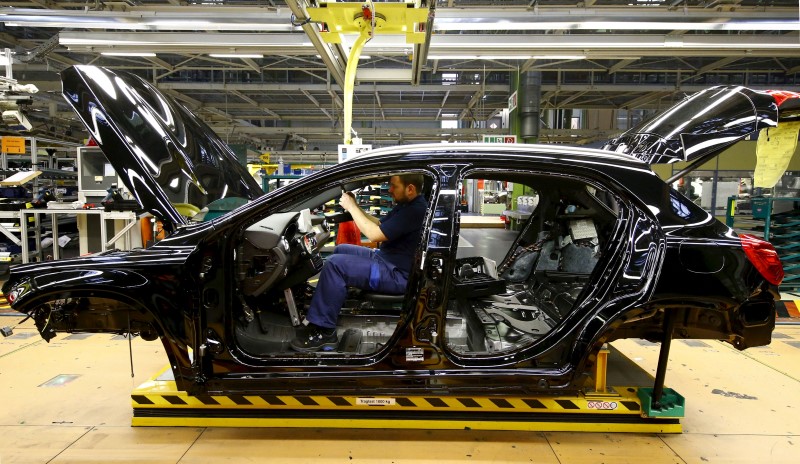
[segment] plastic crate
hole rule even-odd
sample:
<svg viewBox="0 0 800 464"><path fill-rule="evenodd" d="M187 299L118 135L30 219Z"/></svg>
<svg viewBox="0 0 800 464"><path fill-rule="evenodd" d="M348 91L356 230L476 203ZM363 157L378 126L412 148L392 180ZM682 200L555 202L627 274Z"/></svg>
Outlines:
<svg viewBox="0 0 800 464"><path fill-rule="evenodd" d="M506 292L506 280L490 276L485 266L484 258L480 257L468 257L456 260L456 265L455 274L452 278L454 295L457 298L473 298L498 294Z"/></svg>

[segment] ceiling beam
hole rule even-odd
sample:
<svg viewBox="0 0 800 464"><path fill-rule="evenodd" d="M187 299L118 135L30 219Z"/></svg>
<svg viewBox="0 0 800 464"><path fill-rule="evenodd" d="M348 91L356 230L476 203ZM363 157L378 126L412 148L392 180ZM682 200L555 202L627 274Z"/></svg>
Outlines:
<svg viewBox="0 0 800 464"><path fill-rule="evenodd" d="M306 10L305 3L301 4L298 0L285 0L287 5L291 10L294 15L295 20L301 24L304 31L311 44L318 54L333 78L342 90L345 88L345 64L347 60L344 52L339 45L330 46L325 43L316 24L310 22L310 16Z"/></svg>
<svg viewBox="0 0 800 464"><path fill-rule="evenodd" d="M741 57L725 57L710 64L702 67L697 70L697 75L704 74L716 70L725 66L739 60Z"/></svg>
<svg viewBox="0 0 800 464"><path fill-rule="evenodd" d="M576 92L571 95L567 98L562 101L559 101L558 104L559 107L562 107L568 104L586 94L589 91L585 91L581 92Z"/></svg>
<svg viewBox="0 0 800 464"><path fill-rule="evenodd" d="M261 69L259 65L251 58L241 58L242 62L244 62L248 67L256 72L261 72Z"/></svg>
<svg viewBox="0 0 800 464"><path fill-rule="evenodd" d="M608 74L613 74L624 69L629 65L639 60L638 58L630 58L628 59L623 59L619 61L612 66L608 70Z"/></svg>
<svg viewBox="0 0 800 464"><path fill-rule="evenodd" d="M431 40L431 36L434 26L434 22L436 11L436 1L432 0L428 5L429 12L425 26L425 38L423 44L414 44L414 54L412 58L412 77L411 81L412 85L416 85L420 84L421 77L427 58Z"/></svg>
<svg viewBox="0 0 800 464"><path fill-rule="evenodd" d="M144 57L145 59L146 60L168 71L172 71L176 68L175 67L169 63L157 57Z"/></svg>
<svg viewBox="0 0 800 464"><path fill-rule="evenodd" d="M335 117L333 115L320 105L319 101L312 95L306 90L304 89L300 91L323 113L326 117L332 121L335 121Z"/></svg>
<svg viewBox="0 0 800 464"><path fill-rule="evenodd" d="M664 97L673 93L674 92L667 92L662 91L658 92L653 92L646 94L634 99L630 100L623 105L623 108L630 109L634 109L639 108L647 104L660 99Z"/></svg>
<svg viewBox="0 0 800 464"><path fill-rule="evenodd" d="M458 119L462 120L467 118L470 113L476 104L480 101L484 94L484 89L482 88L474 93L474 94L467 105L460 114Z"/></svg>
<svg viewBox="0 0 800 464"><path fill-rule="evenodd" d="M271 116L275 119L281 119L280 115L262 105L253 99L234 89L231 93L241 99L248 103L251 107L255 107ZM226 110L230 111L231 109L230 105L226 103ZM245 119L257 119L255 118L248 118L243 116L239 116Z"/></svg>
<svg viewBox="0 0 800 464"><path fill-rule="evenodd" d="M384 112L383 106L380 98L380 94L376 91L375 90L374 94L378 109L380 110L381 118L382 120L386 120L386 116Z"/></svg>
<svg viewBox="0 0 800 464"><path fill-rule="evenodd" d="M243 83L229 82L225 83L213 82L159 82L159 88L167 88L179 90L189 90L206 91L210 93L231 90L238 90L248 92L276 92L299 91L305 90L319 92L328 92L329 88L326 84L296 83ZM420 92L475 92L477 88L481 88L488 92L508 92L508 84L458 84L445 86L436 84L426 84L418 86L407 84L395 83L397 84L376 84L374 88L381 92L392 93L409 91ZM355 88L356 94L360 93L358 87ZM614 86L618 90L620 86Z"/></svg>

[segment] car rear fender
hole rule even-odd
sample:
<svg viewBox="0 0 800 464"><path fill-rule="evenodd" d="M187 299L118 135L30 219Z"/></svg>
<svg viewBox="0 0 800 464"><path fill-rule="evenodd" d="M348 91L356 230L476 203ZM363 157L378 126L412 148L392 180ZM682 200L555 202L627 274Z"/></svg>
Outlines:
<svg viewBox="0 0 800 464"><path fill-rule="evenodd" d="M605 342L604 338L623 322L630 311L649 300L652 296L661 273L666 251L666 239L658 221L649 208L631 204L627 218L622 218L623 227L616 236L621 244L615 253L616 257L606 269L605 275L595 288L594 292L587 299L587 318L573 346L572 361L580 366Z"/></svg>

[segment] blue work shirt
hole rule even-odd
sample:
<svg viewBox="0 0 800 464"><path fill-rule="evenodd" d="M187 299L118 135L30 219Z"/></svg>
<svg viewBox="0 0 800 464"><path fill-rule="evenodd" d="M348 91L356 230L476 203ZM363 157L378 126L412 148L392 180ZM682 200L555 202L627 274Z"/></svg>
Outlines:
<svg viewBox="0 0 800 464"><path fill-rule="evenodd" d="M380 219L380 229L388 240L381 243L377 254L388 263L407 273L410 272L414 255L422 232L424 218L428 207L427 202L421 194L409 202L396 205L387 215Z"/></svg>

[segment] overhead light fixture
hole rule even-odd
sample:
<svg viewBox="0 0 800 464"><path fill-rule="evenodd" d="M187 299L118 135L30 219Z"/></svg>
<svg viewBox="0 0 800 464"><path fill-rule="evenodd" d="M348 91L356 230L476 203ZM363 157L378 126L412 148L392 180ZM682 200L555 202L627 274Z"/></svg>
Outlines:
<svg viewBox="0 0 800 464"><path fill-rule="evenodd" d="M664 46L667 47L682 47L684 46L684 42L682 37L672 36L667 36L664 40Z"/></svg>
<svg viewBox="0 0 800 464"><path fill-rule="evenodd" d="M435 23L434 30L439 31L452 31L523 30L633 30L641 31L650 30L724 31L747 31L770 30L795 31L800 30L800 24L796 21L763 21L741 22L707 22L635 21L592 21L570 22L557 22L537 21L535 22L504 22L484 23L480 22L468 23Z"/></svg>
<svg viewBox="0 0 800 464"><path fill-rule="evenodd" d="M219 53L221 54L216 53L212 53L208 56L216 58L263 58L264 56L263 54L245 53Z"/></svg>
<svg viewBox="0 0 800 464"><path fill-rule="evenodd" d="M428 55L427 59L439 60L443 59L462 60L476 60L480 59L489 60L526 60L532 57L529 55Z"/></svg>
<svg viewBox="0 0 800 464"><path fill-rule="evenodd" d="M142 31L232 31L255 32L292 32L298 28L289 22L288 14L279 10L268 12L261 8L244 7L213 8L189 7L181 8L181 11L148 11L128 6L129 11L50 10L20 8L4 8L0 13L0 21L9 26L96 29Z"/></svg>
<svg viewBox="0 0 800 464"><path fill-rule="evenodd" d="M534 55L530 58L537 59L547 59L568 60L579 60L586 59L586 55Z"/></svg>
<svg viewBox="0 0 800 464"><path fill-rule="evenodd" d="M101 52L101 55L108 56L133 57L155 57L157 53L149 52L116 52L110 51L108 52Z"/></svg>

